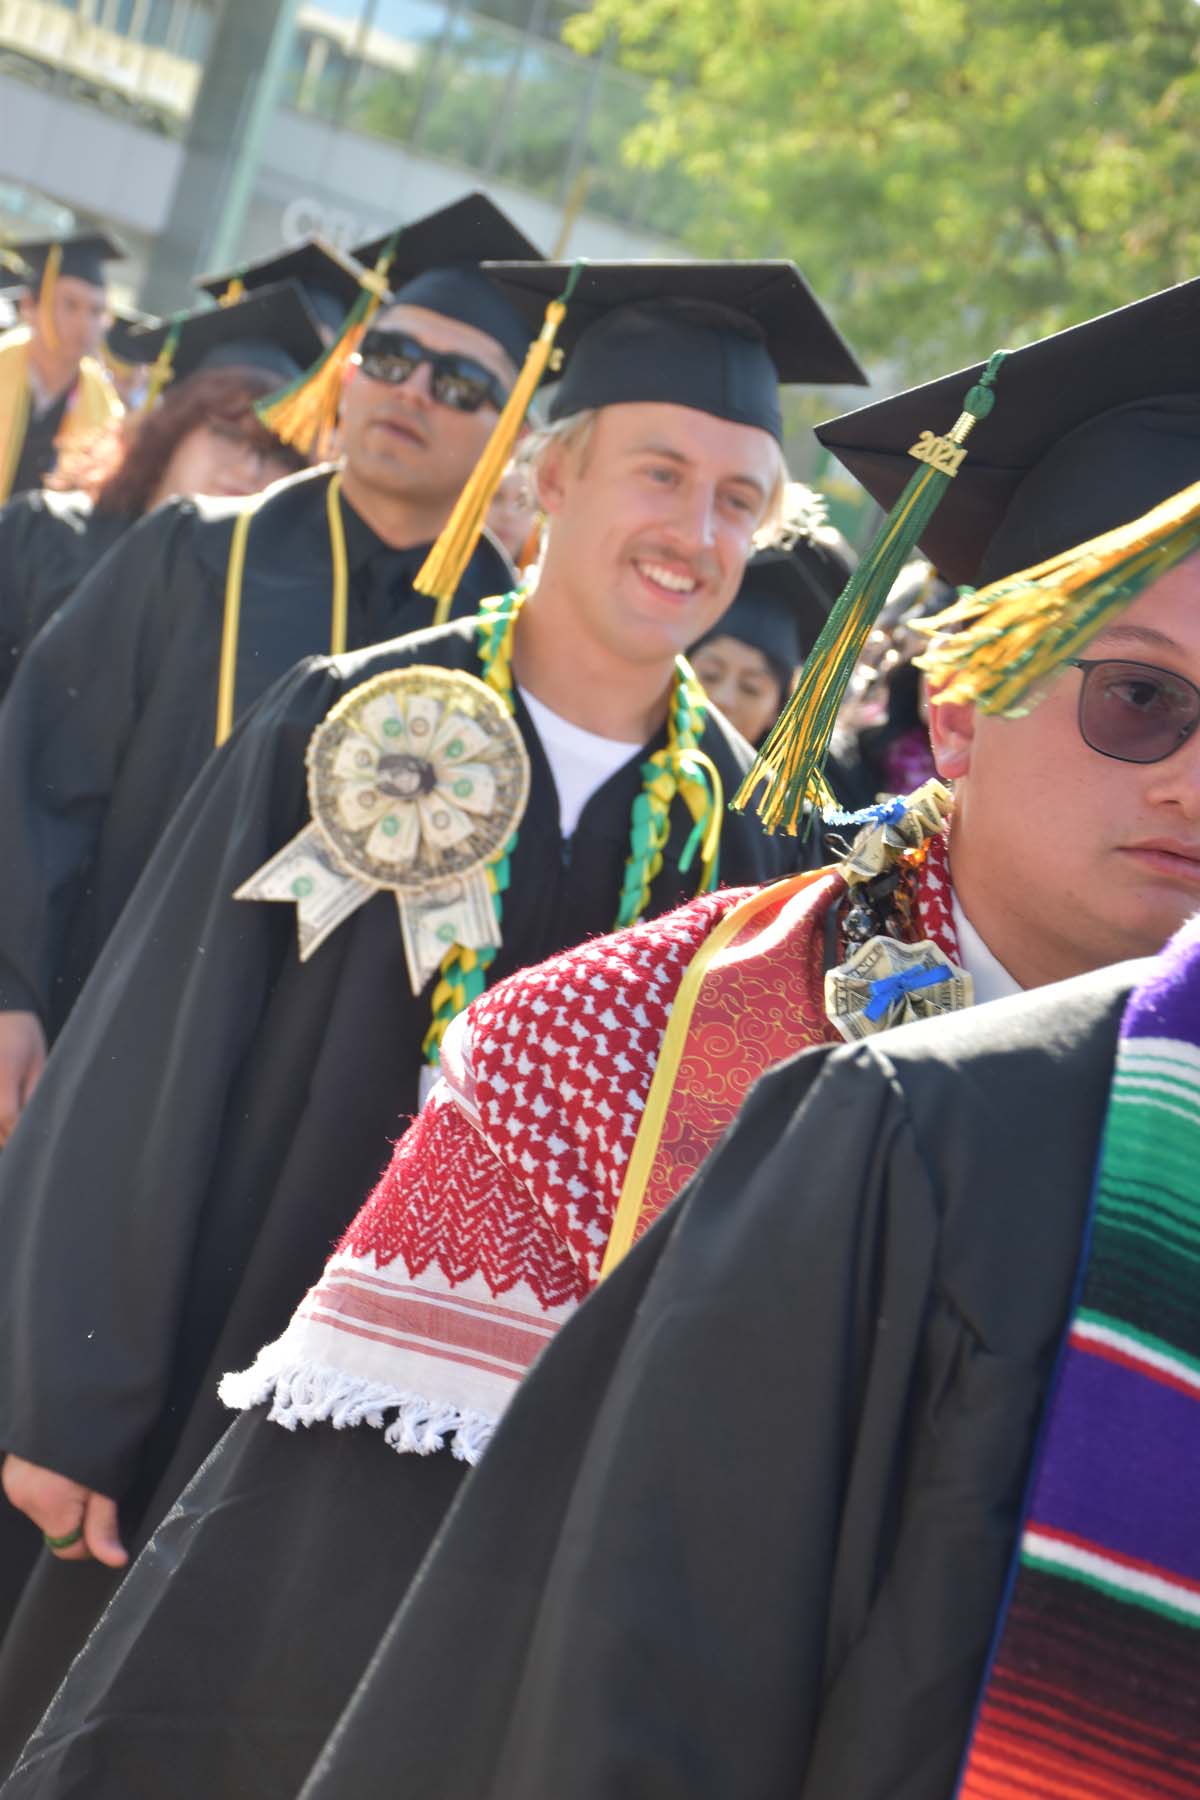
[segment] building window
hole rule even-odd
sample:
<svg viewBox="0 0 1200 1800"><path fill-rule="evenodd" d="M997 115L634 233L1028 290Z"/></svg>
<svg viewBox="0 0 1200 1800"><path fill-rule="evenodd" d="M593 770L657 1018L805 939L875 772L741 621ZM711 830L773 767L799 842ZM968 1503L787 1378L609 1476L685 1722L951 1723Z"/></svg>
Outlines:
<svg viewBox="0 0 1200 1800"><path fill-rule="evenodd" d="M419 148L481 170L489 165L491 147L499 126L513 102L518 61L524 39L517 33L468 13L452 19L449 35L432 62L430 84L415 130L414 143Z"/></svg>
<svg viewBox="0 0 1200 1800"><path fill-rule="evenodd" d="M522 57L513 103L501 125L501 136L495 173L547 197L560 202L576 174L585 143L593 94L600 71L596 66L563 52L530 42Z"/></svg>
<svg viewBox="0 0 1200 1800"><path fill-rule="evenodd" d="M405 142L411 139L431 72L447 28L448 16L445 7L428 0L378 0L359 39L360 59L348 92L342 121L350 127Z"/></svg>

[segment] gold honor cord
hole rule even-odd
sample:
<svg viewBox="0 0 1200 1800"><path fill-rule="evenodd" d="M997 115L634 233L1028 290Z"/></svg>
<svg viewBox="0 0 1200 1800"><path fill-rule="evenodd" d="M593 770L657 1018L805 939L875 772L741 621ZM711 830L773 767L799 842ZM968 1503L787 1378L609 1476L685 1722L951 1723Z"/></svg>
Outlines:
<svg viewBox="0 0 1200 1800"><path fill-rule="evenodd" d="M340 501L342 478L339 470L332 477L327 487L326 506L332 564L333 584L330 644L330 654L336 656L345 652L347 637L348 601L348 563L343 516Z"/></svg>
<svg viewBox="0 0 1200 1800"><path fill-rule="evenodd" d="M236 669L240 630L241 601L249 527L270 490L265 489L238 517L234 526L228 562L219 669L215 744L218 748L229 738L234 720ZM330 655L340 655L346 648L348 612L348 561L340 496L342 479L340 470L334 472L327 486L326 505L333 576L331 612Z"/></svg>
<svg viewBox="0 0 1200 1800"><path fill-rule="evenodd" d="M9 421L3 456L3 465L0 471L0 505L8 500L17 470L32 412L31 391L27 377L21 380L18 394Z"/></svg>

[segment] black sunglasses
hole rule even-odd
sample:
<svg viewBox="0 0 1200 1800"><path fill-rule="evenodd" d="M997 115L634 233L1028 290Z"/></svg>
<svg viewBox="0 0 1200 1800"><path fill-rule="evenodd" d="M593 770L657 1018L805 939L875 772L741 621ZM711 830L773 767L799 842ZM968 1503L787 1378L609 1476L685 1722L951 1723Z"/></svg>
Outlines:
<svg viewBox="0 0 1200 1800"><path fill-rule="evenodd" d="M1114 659L1072 659L1069 665L1083 671L1078 710L1079 729L1086 744L1103 756L1131 763L1152 764L1169 758L1194 734L1200 722L1200 688L1182 676L1156 666Z"/></svg>
<svg viewBox="0 0 1200 1800"><path fill-rule="evenodd" d="M451 352L441 353L433 351L405 332L381 329L367 332L352 360L368 378L391 385L403 385L423 363L431 370L431 393L437 402L464 413L474 413L489 404L498 411L502 410L508 396L501 382L484 366L468 356Z"/></svg>

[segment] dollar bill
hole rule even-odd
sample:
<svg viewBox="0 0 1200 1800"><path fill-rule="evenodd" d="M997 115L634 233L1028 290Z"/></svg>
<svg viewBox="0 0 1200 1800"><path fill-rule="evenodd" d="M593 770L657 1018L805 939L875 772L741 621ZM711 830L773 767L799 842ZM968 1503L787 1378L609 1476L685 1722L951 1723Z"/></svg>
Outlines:
<svg viewBox="0 0 1200 1800"><path fill-rule="evenodd" d="M968 1007L974 1002L972 977L952 962L939 947L928 941L910 945L887 937L875 937L859 947L844 963L825 976L825 1012L843 1038L853 1042L906 1022ZM894 979L912 971L938 971L943 978L930 985L906 988Z"/></svg>
<svg viewBox="0 0 1200 1800"><path fill-rule="evenodd" d="M894 864L903 853L918 848L926 839L942 831L952 800L951 792L936 779L931 779L906 798L903 817L891 822L879 821L864 827L854 840L845 859L839 865L839 870L851 885L872 880Z"/></svg>
<svg viewBox="0 0 1200 1800"><path fill-rule="evenodd" d="M500 946L501 938L494 900L485 874L481 871L452 886L413 897L397 894L403 943L413 994L419 994L441 965L442 960L455 945L477 949Z"/></svg>
<svg viewBox="0 0 1200 1800"><path fill-rule="evenodd" d="M323 834L315 824L310 824L271 858L234 893L235 900L289 902L296 905L300 961L306 961L332 933L375 892L376 888L341 869L332 857Z"/></svg>

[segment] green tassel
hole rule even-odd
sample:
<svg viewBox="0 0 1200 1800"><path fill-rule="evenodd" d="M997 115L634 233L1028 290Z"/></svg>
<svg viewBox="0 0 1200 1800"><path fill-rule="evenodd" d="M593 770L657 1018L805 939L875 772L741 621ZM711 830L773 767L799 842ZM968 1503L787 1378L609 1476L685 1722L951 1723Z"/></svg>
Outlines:
<svg viewBox="0 0 1200 1800"><path fill-rule="evenodd" d="M979 381L966 395L959 419L945 439L925 431L910 452L923 465L913 474L830 614L804 666L800 682L733 801L736 811L746 808L765 784L756 808L767 829L808 833L812 816L805 804L819 807L832 801L823 774L832 734L848 683L897 577L927 527L965 454L965 442L976 422L988 416L994 403L993 384L1007 351L995 351Z"/></svg>

